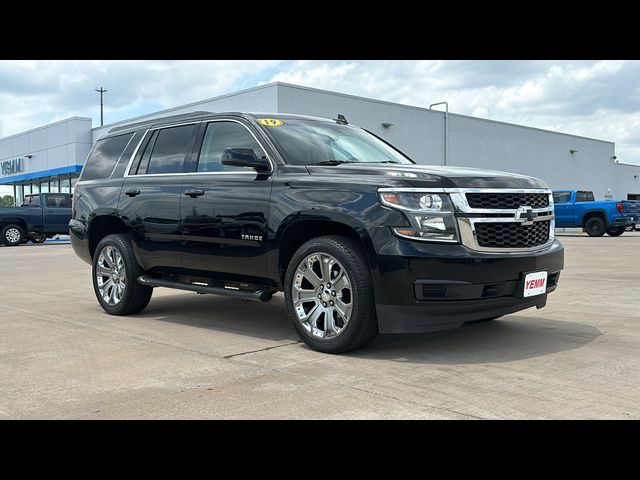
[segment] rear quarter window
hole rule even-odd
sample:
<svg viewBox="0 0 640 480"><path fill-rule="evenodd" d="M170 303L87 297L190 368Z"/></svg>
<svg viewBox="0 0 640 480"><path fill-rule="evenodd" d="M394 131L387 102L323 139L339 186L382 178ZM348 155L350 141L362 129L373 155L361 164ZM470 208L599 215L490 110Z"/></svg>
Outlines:
<svg viewBox="0 0 640 480"><path fill-rule="evenodd" d="M96 144L83 169L80 180L90 180L109 177L113 171L121 156L125 148L133 136L133 133L130 133L100 140Z"/></svg>

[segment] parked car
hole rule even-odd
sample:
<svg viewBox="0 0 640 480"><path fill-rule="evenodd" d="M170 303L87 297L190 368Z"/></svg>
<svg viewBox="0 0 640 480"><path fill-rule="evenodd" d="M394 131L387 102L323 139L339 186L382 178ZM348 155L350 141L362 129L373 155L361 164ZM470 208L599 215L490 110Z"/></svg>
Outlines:
<svg viewBox="0 0 640 480"><path fill-rule="evenodd" d="M283 291L288 315L296 331L311 348L328 353L346 352L367 345L378 333L427 332L457 327L468 321L484 321L532 307L544 308L548 294L556 289L564 257L563 247L554 236L554 216L551 191L543 181L522 175L458 167L431 167L417 164L387 142L339 117L335 120L290 115L216 114L200 112L114 128L95 144L75 189L70 233L73 250L92 267L93 289L102 308L111 315L135 314L146 307L156 286L267 302L275 292Z"/></svg>
<svg viewBox="0 0 640 480"><path fill-rule="evenodd" d="M21 207L0 207L0 241L7 246L14 246L31 241L35 243L43 243L46 239L58 234L67 234L69 229L68 225L71 218L72 199L71 194L63 193L41 193L32 195L26 195Z"/></svg>
<svg viewBox="0 0 640 480"><path fill-rule="evenodd" d="M589 236L596 237L602 236L606 233L611 236L618 236L623 234L626 228L640 222L640 209L637 202L624 200L616 201L612 200L596 201L593 192L581 190L554 190L553 193L556 227L581 227Z"/></svg>

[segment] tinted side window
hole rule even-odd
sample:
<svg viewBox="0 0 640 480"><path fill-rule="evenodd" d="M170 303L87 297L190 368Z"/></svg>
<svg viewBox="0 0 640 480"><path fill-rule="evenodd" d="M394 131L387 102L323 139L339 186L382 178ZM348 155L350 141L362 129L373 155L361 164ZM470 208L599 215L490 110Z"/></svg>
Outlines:
<svg viewBox="0 0 640 480"><path fill-rule="evenodd" d="M576 201L579 202L587 202L594 201L594 197L592 192L584 191L578 191L576 195Z"/></svg>
<svg viewBox="0 0 640 480"><path fill-rule="evenodd" d="M172 127L164 129L158 131L146 171L147 174L178 173L182 173L185 158L187 154L191 149L195 125L186 125L184 126ZM143 165L142 161L138 173L146 173L142 171Z"/></svg>
<svg viewBox="0 0 640 480"><path fill-rule="evenodd" d="M223 150L227 148L244 148L253 149L257 157L263 156L264 154L258 143L246 127L236 122L212 122L207 125L205 134L200 152L197 171L202 172L241 171L247 171L247 168L241 167L223 165L221 162Z"/></svg>
<svg viewBox="0 0 640 480"><path fill-rule="evenodd" d="M82 171L81 180L90 180L109 177L121 156L125 148L134 134L127 134L108 138L98 141L95 146Z"/></svg>
<svg viewBox="0 0 640 480"><path fill-rule="evenodd" d="M69 195L58 194L51 194L46 196L46 207L51 208L71 208L71 199Z"/></svg>
<svg viewBox="0 0 640 480"><path fill-rule="evenodd" d="M554 203L558 204L562 203L566 203L570 200L571 194L570 192L556 192L558 193L553 193L553 197Z"/></svg>
<svg viewBox="0 0 640 480"><path fill-rule="evenodd" d="M25 197L25 199L23 203L23 206L37 207L40 207L40 197L36 195L32 196L29 196Z"/></svg>

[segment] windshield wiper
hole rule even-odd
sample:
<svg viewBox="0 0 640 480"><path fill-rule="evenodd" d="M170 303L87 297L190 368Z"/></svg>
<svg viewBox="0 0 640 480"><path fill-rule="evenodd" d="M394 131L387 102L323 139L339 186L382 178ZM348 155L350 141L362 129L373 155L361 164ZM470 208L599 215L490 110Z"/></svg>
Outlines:
<svg viewBox="0 0 640 480"><path fill-rule="evenodd" d="M346 160L324 160L326 161L321 161L308 164L306 165L338 165L346 163L359 163L358 161Z"/></svg>

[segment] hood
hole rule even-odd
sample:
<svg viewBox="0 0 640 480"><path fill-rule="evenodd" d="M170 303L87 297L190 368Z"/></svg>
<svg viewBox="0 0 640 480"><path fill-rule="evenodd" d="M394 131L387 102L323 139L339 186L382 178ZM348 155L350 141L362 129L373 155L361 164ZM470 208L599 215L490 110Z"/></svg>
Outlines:
<svg viewBox="0 0 640 480"><path fill-rule="evenodd" d="M366 177L366 181L371 181L371 176L379 176L380 185L389 184L397 184L398 180L402 180L410 186L418 187L465 188L549 188L541 179L513 173L466 167L432 166L422 165L371 164L364 163L363 164L352 163L333 166L308 166L307 169L311 175L349 175Z"/></svg>

